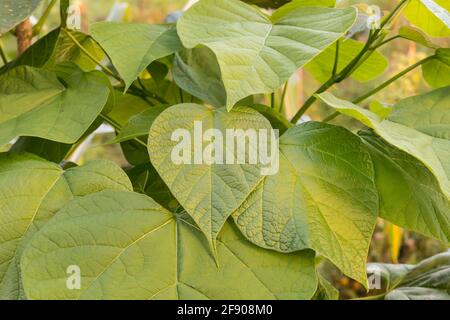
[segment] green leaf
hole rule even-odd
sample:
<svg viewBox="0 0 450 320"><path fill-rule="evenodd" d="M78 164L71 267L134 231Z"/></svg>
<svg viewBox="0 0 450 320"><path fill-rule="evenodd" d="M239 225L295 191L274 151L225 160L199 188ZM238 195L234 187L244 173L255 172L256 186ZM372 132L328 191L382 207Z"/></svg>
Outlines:
<svg viewBox="0 0 450 320"><path fill-rule="evenodd" d="M436 49L437 47L421 30L411 26L404 26L399 29L398 35L403 38L409 40L413 41L426 47Z"/></svg>
<svg viewBox="0 0 450 320"><path fill-rule="evenodd" d="M367 82L377 77L383 73L388 66L388 62L384 56L377 51L374 51L372 55L353 72L351 76L354 79L360 82ZM318 81L323 82L327 81L332 75L333 67L333 63L335 59L336 51L336 46L331 46L316 57L309 63L305 67L307 71L311 73ZM338 64L337 72L341 71L360 53L364 46L364 43L350 39L340 40Z"/></svg>
<svg viewBox="0 0 450 320"><path fill-rule="evenodd" d="M375 170L375 178L380 200L380 217L390 221L399 226L440 240L448 244L450 243L450 202L441 191L437 180L424 164L409 154L392 146L371 132L365 131L360 134L366 142L370 151Z"/></svg>
<svg viewBox="0 0 450 320"><path fill-rule="evenodd" d="M96 68L96 64L83 53L61 29L57 28L41 38L16 59L9 63L0 70L0 74L21 65L25 65L40 68L45 68L50 69L57 64L65 62L71 62L76 64L85 71L91 71ZM105 55L102 49L87 35L78 31L68 30L89 53L98 60L102 60Z"/></svg>
<svg viewBox="0 0 450 320"><path fill-rule="evenodd" d="M158 116L162 112L168 108L165 106L155 106L147 109L131 117L125 125L123 126L121 131L111 143L117 143L126 141L131 140L138 137L143 137L147 136L151 126L154 121Z"/></svg>
<svg viewBox="0 0 450 320"><path fill-rule="evenodd" d="M125 91L146 67L155 61L161 58L172 54L182 49L175 27L170 25L129 24L127 23L105 22L101 22L93 25L91 31L93 37L106 52L115 67L126 84Z"/></svg>
<svg viewBox="0 0 450 320"><path fill-rule="evenodd" d="M80 167L71 168L64 172L60 167L30 154L0 154L0 222L0 273L0 299L15 299L22 297L19 264L20 258L24 249L32 237L58 210L75 197L83 196L106 189L131 190L130 182L124 172L118 167L112 163L105 161L92 162Z"/></svg>
<svg viewBox="0 0 450 320"><path fill-rule="evenodd" d="M443 87L450 86L450 48L441 48L436 50L436 58L430 60L426 62L422 65L422 69L424 78L429 85L434 88L439 88Z"/></svg>
<svg viewBox="0 0 450 320"><path fill-rule="evenodd" d="M284 252L289 252L310 248L329 259L346 274L365 285L367 284L365 268L368 250L378 211L378 199L374 181L374 174L370 156L359 138L343 128L316 122L308 122L289 129L280 139L280 169L276 175L266 176L238 210L233 215L237 225L249 240L262 247Z"/></svg>
<svg viewBox="0 0 450 320"><path fill-rule="evenodd" d="M202 47L189 50L184 50L175 55L174 63L172 72L174 80L179 87L193 95L217 107L223 107L226 103L226 93L224 85L221 78L221 71L214 54L208 47Z"/></svg>
<svg viewBox="0 0 450 320"><path fill-rule="evenodd" d="M34 136L64 143L74 143L79 139L94 121L107 102L110 92L108 79L101 73L97 71L85 73L73 64L68 65L60 65L54 74L53 72L26 66L20 66L0 76L0 145L6 144L17 136Z"/></svg>
<svg viewBox="0 0 450 320"><path fill-rule="evenodd" d="M10 149L9 152L26 152L34 154L42 158L52 162L59 163L63 160L72 148L72 144L65 144L53 141L35 137L21 137L14 144Z"/></svg>
<svg viewBox="0 0 450 320"><path fill-rule="evenodd" d="M321 275L319 273L318 277L319 281L319 284L316 292L314 298L314 300L338 300L339 298L339 290L334 287L330 282Z"/></svg>
<svg viewBox="0 0 450 320"><path fill-rule="evenodd" d="M226 224L218 240L218 255L222 266L217 267L200 232L188 221L181 217L176 218L147 196L129 192L105 191L72 201L62 210L34 237L21 262L25 289L28 297L32 299L240 299L307 299L312 296L317 285L312 252L308 251L287 255L261 249L247 242L231 223ZM68 290L66 283L67 277L66 268L72 265L79 266L81 273L81 290Z"/></svg>
<svg viewBox="0 0 450 320"><path fill-rule="evenodd" d="M204 106L193 104L180 104L167 109L155 120L150 130L148 147L151 162L184 209L189 213L204 233L212 245L227 218L237 209L261 179L262 164L208 164L204 161L198 161L194 159L194 154L203 155L203 150L212 143L202 139L202 132L198 142L194 142L199 131L195 129L195 122L199 121L204 132L210 129L218 129L226 138L226 129L257 130L261 129L272 130L269 121L256 111L248 108L237 108L232 112L227 112L225 108L211 109ZM183 155L191 158L190 164L175 164L171 156L175 148L179 148L180 140L172 141L172 134L178 129L188 131L197 148L195 152L188 146L188 151L183 151ZM226 139L219 145L225 150ZM248 159L249 148L245 148L246 159ZM192 143L186 139L181 142L187 145Z"/></svg>
<svg viewBox="0 0 450 320"><path fill-rule="evenodd" d="M409 21L429 35L435 37L445 37L450 36L450 15L448 11L450 10L450 2L447 0L411 0L403 11L404 14Z"/></svg>
<svg viewBox="0 0 450 320"><path fill-rule="evenodd" d="M0 4L0 36L13 28L28 17L38 6L42 1L40 0L2 0Z"/></svg>
<svg viewBox="0 0 450 320"><path fill-rule="evenodd" d="M445 195L450 198L450 135L450 86L426 94L408 98L395 105L390 116L385 121L374 113L349 102L335 97L329 93L325 93L318 95L323 101L340 112L356 119L375 131L379 135L389 143L403 151L410 154L424 163L427 168L436 176Z"/></svg>
<svg viewBox="0 0 450 320"><path fill-rule="evenodd" d="M256 8L236 0L202 0L190 8L180 19L177 24L178 33L183 44L186 48L190 49L200 46L206 46L214 52L221 70L222 78L227 94L227 101L226 106L230 109L240 100L250 95L271 92L279 87L299 68L304 65L338 39L344 35L354 22L356 18L355 8L338 9L315 7L300 7L277 14L271 19Z"/></svg>
<svg viewBox="0 0 450 320"><path fill-rule="evenodd" d="M450 251L438 254L427 259L414 266L406 265L397 266L381 264L373 264L377 267L382 269L388 278L395 279L394 285L390 287L385 297L386 300L450 300Z"/></svg>
<svg viewBox="0 0 450 320"><path fill-rule="evenodd" d="M172 194L167 186L162 179L158 174L156 170L150 162L138 165L127 171L127 173L133 185L133 188L135 192L146 194L156 201L156 202L170 211L175 212L180 206L178 202Z"/></svg>

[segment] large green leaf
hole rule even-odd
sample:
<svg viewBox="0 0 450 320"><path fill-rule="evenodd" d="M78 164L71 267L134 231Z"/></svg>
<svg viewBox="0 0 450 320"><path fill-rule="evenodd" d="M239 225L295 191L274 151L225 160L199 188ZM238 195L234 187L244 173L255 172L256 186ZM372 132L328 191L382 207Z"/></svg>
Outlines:
<svg viewBox="0 0 450 320"><path fill-rule="evenodd" d="M26 66L20 66L0 76L0 145L5 144L17 136L34 136L65 143L75 143L92 124L107 102L110 92L108 79L101 73L97 71L85 73L73 64L58 65L56 73L49 71Z"/></svg>
<svg viewBox="0 0 450 320"><path fill-rule="evenodd" d="M237 209L248 195L256 186L261 179L262 164L207 164L201 161L195 161L195 156L202 155L204 149L212 143L207 141L194 142L197 135L194 123L198 120L204 133L210 129L218 129L226 138L226 129L259 130L259 129L272 130L269 121L256 111L248 108L238 108L231 112L227 112L225 108L213 109L194 104L181 104L169 108L165 111L154 121L149 134L149 153L151 162L182 206L189 213L212 244L223 225L232 212ZM180 141L172 141L172 135L176 129L186 129L192 138L192 145L196 145L196 149L189 147L190 152L191 164L175 164L171 157L172 152ZM227 150L225 146L227 142L223 138L223 150ZM246 148L245 153L248 160L249 148Z"/></svg>
<svg viewBox="0 0 450 320"><path fill-rule="evenodd" d="M380 216L404 228L415 231L440 240L448 244L450 243L450 202L441 191L438 182L431 172L419 160L387 143L373 133L367 131L360 133L367 143L372 156L375 170L375 179L379 194L380 202Z"/></svg>
<svg viewBox="0 0 450 320"><path fill-rule="evenodd" d="M378 199L374 181L374 174L370 156L359 138L343 128L316 122L310 122L288 129L280 139L280 168L278 174L265 177L257 187L233 215L238 226L245 236L257 245L283 252L290 252L307 248L311 248L329 259L346 274L366 285L365 265L370 241L377 217L378 209Z"/></svg>
<svg viewBox="0 0 450 320"><path fill-rule="evenodd" d="M175 27L170 25L128 24L130 23L103 22L92 25L92 37L97 41L106 52L115 67L125 82L126 90L146 67L156 60L174 53L182 49Z"/></svg>
<svg viewBox="0 0 450 320"><path fill-rule="evenodd" d="M327 81L331 77L333 69L333 61L335 60L336 50L336 46L331 46L316 57L309 63L305 67L318 81L323 82ZM352 73L351 77L360 82L365 82L375 78L384 72L388 65L386 58L382 54L375 50L371 56ZM364 46L364 43L350 39L339 40L339 54L337 72L339 72L346 66L360 53Z"/></svg>
<svg viewBox="0 0 450 320"><path fill-rule="evenodd" d="M422 65L422 69L424 78L429 85L434 88L438 88L443 87L450 86L450 48L440 48L436 50L436 58L428 61Z"/></svg>
<svg viewBox="0 0 450 320"><path fill-rule="evenodd" d="M60 167L30 154L17 154L0 154L0 299L17 299L21 294L21 281L19 267L20 257L25 247L34 234L60 209L73 198L108 189L125 190L131 190L131 184L124 172L112 163L105 161L92 162L80 167L71 168L64 172Z"/></svg>
<svg viewBox="0 0 450 320"><path fill-rule="evenodd" d="M2 0L0 3L0 35L5 33L14 27L21 22L33 12L43 0Z"/></svg>
<svg viewBox="0 0 450 320"><path fill-rule="evenodd" d="M437 47L420 29L410 26L404 26L399 29L398 34L400 37L405 39L410 40L429 48L437 48Z"/></svg>
<svg viewBox="0 0 450 320"><path fill-rule="evenodd" d="M446 196L450 198L450 87L445 87L423 95L408 98L398 103L394 108L390 116L385 121L374 113L349 102L335 97L329 93L324 93L318 96L330 106L340 112L356 119L368 126L389 143L419 159L433 172Z"/></svg>
<svg viewBox="0 0 450 320"><path fill-rule="evenodd" d="M227 223L218 239L218 255L220 262L219 268L210 254L207 243L199 230L181 216L175 217L147 196L129 192L105 191L78 199L70 203L55 216L32 240L21 261L25 291L30 299L247 299L307 299L312 296L317 285L312 252L308 251L287 255L261 249L247 242L231 223ZM72 265L79 266L81 274L81 290L69 290L66 284L67 276L66 269Z"/></svg>
<svg viewBox="0 0 450 320"><path fill-rule="evenodd" d="M450 10L450 2L447 0L411 0L403 11L405 15L410 22L418 27L431 36L436 37L443 37L450 36L450 15L448 11Z"/></svg>
<svg viewBox="0 0 450 320"><path fill-rule="evenodd" d="M356 13L353 8L339 9L316 7L294 7L290 10L276 11L271 19L256 8L237 0L201 0L189 9L179 20L177 26L178 33L183 44L188 49L200 46L206 46L215 53L221 72L227 96L226 106L230 109L238 101L252 94L265 93L271 92L282 85L297 69L305 64L342 36L349 29L356 19Z"/></svg>

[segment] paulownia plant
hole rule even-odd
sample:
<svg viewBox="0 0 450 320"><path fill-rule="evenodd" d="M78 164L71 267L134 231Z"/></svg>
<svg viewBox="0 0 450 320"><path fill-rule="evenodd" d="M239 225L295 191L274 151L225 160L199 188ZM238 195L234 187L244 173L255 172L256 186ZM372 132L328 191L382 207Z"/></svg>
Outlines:
<svg viewBox="0 0 450 320"><path fill-rule="evenodd" d="M401 0L378 24L370 25L365 43L350 38L359 12L353 7L336 7L333 0L264 1L200 0L185 12L176 23L156 25L101 22L91 25L91 35L69 29L66 24L68 0L61 0L61 26L38 39L25 53L10 62L2 51L4 65L0 70L0 145L12 144L9 151L0 155L0 299L291 299L336 298L334 288L316 271L317 257L327 258L345 274L367 287L366 265L369 243L378 217L448 244L450 240L450 48L439 48L429 36L450 36L450 1ZM193 134L198 121L204 130L213 129L225 135L226 130L278 130L279 169L271 175L261 175L261 164L175 163L170 157L178 142L171 137L179 128ZM383 73L389 63L378 49L402 37L435 51L351 103L340 94L333 95L328 89L349 78L365 83ZM118 135L111 143L119 143L130 165L125 169L104 160L77 166L63 161L104 122L112 126ZM439 286L431 288L417 275L428 270L430 261L414 267L403 267L401 280L390 287L386 299L419 296L431 290L434 298L448 298L449 273L439 274ZM366 107L371 97L418 66L432 89L426 94L407 98L390 107L374 100ZM286 82L299 68L304 68L322 83L289 120L283 111ZM7 33L31 13L40 1L0 1L0 34ZM299 122L311 106L319 100L335 111L322 121ZM327 123L339 115L358 119L366 129L357 132ZM415 26L404 26L396 33L389 28L402 13ZM79 285L69 285L74 265L80 273ZM261 95L271 95L271 105L260 105ZM448 254L434 258L448 267ZM200 151L211 145L211 141L200 141ZM284 92L278 103L273 92ZM263 10L254 5L279 9ZM37 26L45 21L48 9Z"/></svg>

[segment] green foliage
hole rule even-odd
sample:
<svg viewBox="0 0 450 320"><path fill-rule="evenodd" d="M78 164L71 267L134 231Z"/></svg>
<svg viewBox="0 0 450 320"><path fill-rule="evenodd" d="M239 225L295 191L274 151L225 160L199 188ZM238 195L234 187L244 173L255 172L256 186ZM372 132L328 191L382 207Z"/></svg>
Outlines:
<svg viewBox="0 0 450 320"><path fill-rule="evenodd" d="M450 252L447 251L429 258L414 266L408 265L369 264L369 268L377 267L382 270L382 277L387 280L387 292L382 297L387 300L450 300L450 294L449 280L450 276Z"/></svg>
<svg viewBox="0 0 450 320"><path fill-rule="evenodd" d="M62 25L36 41L26 52L0 69L0 143L8 151L0 155L0 299L338 299L339 293L316 269L320 260L327 259L347 275L367 287L366 264L369 246L378 217L402 227L450 244L450 113L449 48L441 48L427 36L449 36L448 20L447 1L425 0L401 1L382 21L379 29L372 29L365 41L350 39L347 32L358 18L354 7L335 8L335 1L269 1L201 0L184 13L176 24L153 25L100 22L92 25L92 36L66 28L65 15L69 1L61 1ZM448 252L414 266L380 266L391 278L383 298L448 298ZM351 77L360 82L371 81L383 73L389 63L378 50L399 37L432 49L435 53L413 65L352 102L334 97L328 90ZM226 135L228 129L246 132L279 129L274 153L279 155L278 170L264 175L265 164L238 160L239 156L231 152L232 165L212 161L219 149L227 150L226 142L211 134L207 140L200 136L207 131ZM122 168L103 160L62 169L83 142L104 122L113 127L117 136L108 144L119 144L128 163ZM362 103L419 65L432 92L404 99L391 107L378 100ZM291 119L287 119L284 100L289 79L300 68L306 68L321 84ZM9 30L30 14L37 2L22 7L22 1L4 1L13 11L0 10L0 34ZM317 99L337 112L323 120L297 124ZM344 127L324 123L341 114L359 121L363 130L356 134ZM69 266L80 266L81 287L75 291L67 288ZM396 32L391 23L402 12L417 27L405 26ZM173 155L190 157L191 164L174 161ZM278 9L271 14L245 2ZM192 138L183 150L180 140L187 135ZM242 155L246 161L252 156L248 147ZM268 150L271 139L258 145Z"/></svg>

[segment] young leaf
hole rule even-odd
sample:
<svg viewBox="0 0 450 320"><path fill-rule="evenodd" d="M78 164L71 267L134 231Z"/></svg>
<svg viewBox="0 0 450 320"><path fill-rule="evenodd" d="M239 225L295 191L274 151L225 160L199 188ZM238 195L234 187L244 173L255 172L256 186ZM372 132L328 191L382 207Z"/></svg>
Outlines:
<svg viewBox="0 0 450 320"><path fill-rule="evenodd" d="M150 158L153 165L182 206L192 217L211 243L213 243L226 220L241 204L247 196L256 186L261 179L261 164L231 164L223 165L215 163L211 164L196 160L199 156L203 157L205 146L210 146L212 142L203 140L203 134L198 135L194 122L198 121L204 132L210 129L218 129L226 138L226 129L259 130L259 129L272 130L269 121L256 111L248 108L237 108L231 112L227 112L224 108L218 109L211 109L204 106L193 104L180 104L167 109L154 121L149 134L148 147ZM192 138L191 142L183 140L183 143L192 143L196 145L196 150L184 155L190 157L190 164L176 164L171 156L181 141L172 140L172 134L177 130L186 129ZM226 150L225 139L219 146ZM248 160L249 148L245 148L245 155ZM196 142L198 138L202 140Z"/></svg>
<svg viewBox="0 0 450 320"><path fill-rule="evenodd" d="M323 82L327 81L331 77L333 69L333 61L335 60L336 52L336 46L330 46L305 66L305 69L313 75L318 81ZM382 74L388 66L388 62L384 56L376 50L366 61L357 68L351 76L354 79L360 82L364 82L372 80ZM350 39L340 40L337 72L339 72L346 66L360 53L364 46L364 43Z"/></svg>
<svg viewBox="0 0 450 320"><path fill-rule="evenodd" d="M450 10L450 2L447 0L411 0L405 8L403 12L407 19L413 24L429 35L435 37L443 37L450 36L450 15L448 11Z"/></svg>
<svg viewBox="0 0 450 320"><path fill-rule="evenodd" d="M32 240L21 261L25 291L30 299L234 299L309 299L314 293L317 283L314 267L314 256L312 252L306 251L288 255L281 254L259 248L247 242L231 223L227 223L219 237L217 251L222 266L218 267L210 254L201 232L183 217L175 217L147 196L129 192L105 191L72 201L53 218ZM81 272L81 289L69 290L66 283L67 275L66 270L69 265L77 265Z"/></svg>
<svg viewBox="0 0 450 320"><path fill-rule="evenodd" d="M232 215L237 225L248 239L259 246L283 252L291 252L307 248L311 248L329 259L347 275L366 285L366 259L371 238L376 222L378 210L378 200L376 188L374 184L374 174L370 156L359 138L343 128L316 122L308 122L289 129L280 139L280 169L276 175L266 176L238 210Z"/></svg>
<svg viewBox="0 0 450 320"><path fill-rule="evenodd" d="M436 50L436 58L428 61L422 65L423 76L426 81L431 87L436 88L450 86L450 48L440 48Z"/></svg>
<svg viewBox="0 0 450 320"><path fill-rule="evenodd" d="M421 30L411 26L404 26L399 29L398 35L401 37L415 42L429 48L436 49L437 47Z"/></svg>
<svg viewBox="0 0 450 320"><path fill-rule="evenodd" d="M410 154L424 163L437 178L442 189L446 196L450 198L450 138L449 134L450 122L450 86L422 95L408 98L395 105L391 114L385 121L370 111L344 100L338 99L328 92L318 95L323 101L340 112L356 119L375 131L379 135L389 143Z"/></svg>
<svg viewBox="0 0 450 320"><path fill-rule="evenodd" d="M21 292L21 281L19 269L19 263L22 252L32 237L58 210L75 197L85 196L90 193L101 191L105 189L131 190L131 184L123 171L112 163L105 161L92 162L80 167L71 168L64 172L60 167L30 154L0 154L0 201L2 205L0 209L0 247L2 251L0 258L0 299L16 299L23 296Z"/></svg>
<svg viewBox="0 0 450 320"><path fill-rule="evenodd" d="M174 80L179 87L193 95L217 107L223 107L226 103L226 93L224 85L221 78L221 71L214 54L208 47L202 47L189 50L185 50L175 55L173 69L173 74Z"/></svg>
<svg viewBox="0 0 450 320"><path fill-rule="evenodd" d="M116 137L111 143L118 143L134 139L134 138L147 136L149 132L151 126L154 121L159 115L162 112L168 107L165 106L158 106L154 107L151 107L131 117Z"/></svg>
<svg viewBox="0 0 450 320"><path fill-rule="evenodd" d="M380 216L385 219L399 226L437 239L450 244L450 200L442 193L437 180L424 164L409 154L392 146L373 133L368 131L359 133L367 144L374 164L375 172L375 178L380 200Z"/></svg>
<svg viewBox="0 0 450 320"><path fill-rule="evenodd" d="M16 26L32 13L38 6L43 0L2 0L0 4L0 36Z"/></svg>
<svg viewBox="0 0 450 320"><path fill-rule="evenodd" d="M59 66L55 73L50 71L26 66L20 66L0 76L0 145L6 144L17 136L34 136L64 143L74 143L79 139L94 121L105 105L110 93L109 82L103 74L97 71L85 73L73 64Z"/></svg>
<svg viewBox="0 0 450 320"><path fill-rule="evenodd" d="M177 24L178 33L184 46L190 49L200 46L206 46L215 53L221 71L223 83L227 94L226 108L230 109L240 100L253 94L272 92L283 84L292 74L297 69L304 65L338 39L342 37L355 21L356 13L353 8L339 9L316 7L295 7L280 14L275 13L272 20L256 8L237 0L201 0L189 9L180 19Z"/></svg>
<svg viewBox="0 0 450 320"><path fill-rule="evenodd" d="M111 22L102 22L92 25L92 37L97 41L106 52L115 67L126 84L125 92L133 82L146 67L155 61L161 58L172 54L182 49L175 27L170 25L131 24Z"/></svg>

